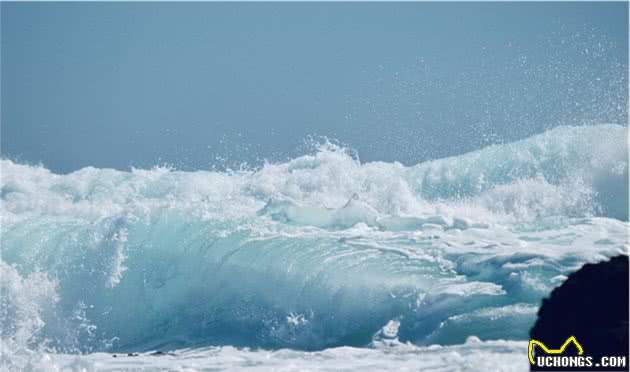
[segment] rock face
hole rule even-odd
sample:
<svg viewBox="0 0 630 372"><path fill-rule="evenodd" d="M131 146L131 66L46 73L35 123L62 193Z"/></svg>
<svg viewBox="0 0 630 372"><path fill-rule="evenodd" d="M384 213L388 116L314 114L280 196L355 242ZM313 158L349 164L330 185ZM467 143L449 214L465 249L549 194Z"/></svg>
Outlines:
<svg viewBox="0 0 630 372"><path fill-rule="evenodd" d="M553 290L549 298L543 300L536 323L530 331L531 338L543 342L550 349L558 348L571 336L575 336L584 349L584 355L593 356L593 369L599 369L594 365L599 362L601 356L626 356L626 365L620 370L628 370L629 295L628 272L628 256L620 255L596 264L587 264L573 274L559 287ZM576 349L568 350L566 355L575 355ZM542 370L532 365L532 370ZM606 370L616 370L607 366Z"/></svg>

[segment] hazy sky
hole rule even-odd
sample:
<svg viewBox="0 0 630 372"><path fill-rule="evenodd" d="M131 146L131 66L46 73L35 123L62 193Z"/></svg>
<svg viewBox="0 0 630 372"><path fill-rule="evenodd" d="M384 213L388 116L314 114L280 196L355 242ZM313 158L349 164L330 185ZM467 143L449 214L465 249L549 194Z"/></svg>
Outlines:
<svg viewBox="0 0 630 372"><path fill-rule="evenodd" d="M305 153L308 135L326 136L356 148L362 161L383 160L408 164L466 152L488 144L522 138L557 125L614 122L627 125L628 3L111 3L1 3L2 59L2 156L32 163L40 162L56 172L68 172L88 165L124 169L167 163L184 170L235 165L244 161L279 160Z"/></svg>

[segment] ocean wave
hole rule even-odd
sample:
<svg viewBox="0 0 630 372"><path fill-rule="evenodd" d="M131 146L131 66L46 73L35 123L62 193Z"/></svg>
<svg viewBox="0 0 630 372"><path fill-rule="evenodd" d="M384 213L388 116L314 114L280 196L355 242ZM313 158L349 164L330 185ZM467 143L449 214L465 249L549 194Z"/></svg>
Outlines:
<svg viewBox="0 0 630 372"><path fill-rule="evenodd" d="M530 324L538 301L579 265L628 251L628 132L624 126L604 125L587 127L560 127L518 142L487 147L471 153L408 167L398 163L362 163L343 148L324 144L319 151L286 162L238 172L182 172L166 168L122 170L87 168L61 176L41 167L1 160L0 212L2 216L1 313L2 359L15 350L39 348L67 352L120 350L133 351L215 345L225 345L312 350L338 346L365 346L374 343L374 334L389 324L398 324L395 338L421 345L460 343L468 337L526 339L527 326L516 329L509 324ZM473 318L475 329L466 326Z"/></svg>

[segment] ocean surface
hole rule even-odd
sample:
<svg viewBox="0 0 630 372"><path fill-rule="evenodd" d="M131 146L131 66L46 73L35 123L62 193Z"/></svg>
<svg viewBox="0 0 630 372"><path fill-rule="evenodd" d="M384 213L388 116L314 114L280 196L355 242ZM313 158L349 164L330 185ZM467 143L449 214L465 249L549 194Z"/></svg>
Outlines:
<svg viewBox="0 0 630 372"><path fill-rule="evenodd" d="M324 142L317 150L283 163L269 163L255 169L185 172L163 167L125 171L87 167L69 174L55 174L43 167L1 159L0 366L2 370L284 370L527 370L527 339L541 300L582 264L628 252L628 128L612 124L576 127L558 127L516 142L489 146L463 155L429 161L412 166L383 162L363 162L350 150Z"/></svg>

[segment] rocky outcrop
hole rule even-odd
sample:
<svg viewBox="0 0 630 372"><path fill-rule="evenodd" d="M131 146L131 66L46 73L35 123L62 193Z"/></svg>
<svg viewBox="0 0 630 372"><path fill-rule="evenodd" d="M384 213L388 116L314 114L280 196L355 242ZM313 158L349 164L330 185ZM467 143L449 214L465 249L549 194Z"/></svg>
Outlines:
<svg viewBox="0 0 630 372"><path fill-rule="evenodd" d="M583 355L593 356L592 369L596 369L601 356L609 356L613 355L626 356L626 366L620 370L628 370L629 295L628 272L628 256L621 255L596 264L587 264L573 274L559 287L553 290L549 298L544 299L538 313L538 318L530 333L531 338L542 342L549 348L558 348L572 335L578 340L584 350ZM567 351L567 355L574 355L578 352L574 349ZM533 365L531 370L541 370ZM608 367L601 369L616 370Z"/></svg>

